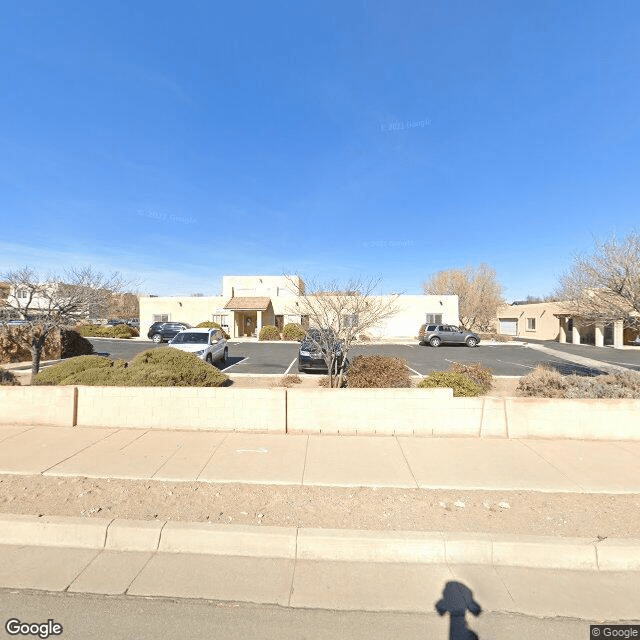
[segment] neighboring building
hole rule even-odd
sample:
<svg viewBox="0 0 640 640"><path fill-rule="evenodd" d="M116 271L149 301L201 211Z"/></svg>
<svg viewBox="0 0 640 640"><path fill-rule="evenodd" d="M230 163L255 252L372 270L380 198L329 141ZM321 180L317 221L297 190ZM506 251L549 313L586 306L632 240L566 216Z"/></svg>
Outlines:
<svg viewBox="0 0 640 640"><path fill-rule="evenodd" d="M575 344L591 344L597 346L609 346L620 347L626 342L631 342L635 336L635 332L625 329L623 320L609 323L588 323L568 312L562 302L531 303L506 305L499 308L497 314L497 333L524 339L557 341L561 343L571 342Z"/></svg>
<svg viewBox="0 0 640 640"><path fill-rule="evenodd" d="M204 321L217 321L232 337L257 336L262 326L269 324L281 327L290 322L299 323L306 327L309 321L301 312L300 299L305 293L304 282L297 276L223 276L222 295L210 297L140 297L140 334L146 336L149 326L155 321L182 321L194 325ZM458 324L458 296L439 296L413 295L399 297L397 303L399 312L368 333L375 337L415 337L421 324L426 322Z"/></svg>

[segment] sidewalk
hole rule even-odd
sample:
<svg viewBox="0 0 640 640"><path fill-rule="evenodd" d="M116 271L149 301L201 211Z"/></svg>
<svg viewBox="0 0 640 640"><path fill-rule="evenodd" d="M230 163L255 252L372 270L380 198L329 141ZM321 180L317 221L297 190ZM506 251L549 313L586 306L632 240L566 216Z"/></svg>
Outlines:
<svg viewBox="0 0 640 640"><path fill-rule="evenodd" d="M448 553L439 553L429 540L437 535L401 539L397 560L391 558L395 549L389 537L377 541L342 533L330 544L335 532L263 529L258 533L249 528L180 525L176 523L69 521L17 518L11 523L5 517L0 526L1 539L16 537L15 528L22 529L34 539L30 545L0 544L0 586L6 588L149 597L182 598L249 602L294 607L339 610L433 612L435 602L453 591L468 604L470 596L486 611L514 612L534 616L562 616L597 621L637 620L640 609L640 571L601 570L597 568L563 569L561 552L570 557L580 554L580 540L555 554L561 565L544 569L536 565L547 549L541 548L530 553L515 540L499 541L507 560L515 559L514 564L486 561L478 551L471 536L466 541L471 550L455 558L463 540L456 540ZM52 541L47 547L38 543L36 526ZM523 567L515 553L529 555ZM344 560L352 551L356 560Z"/></svg>
<svg viewBox="0 0 640 640"><path fill-rule="evenodd" d="M42 474L48 476L82 476L98 478L149 479L179 482L198 481L202 482L351 487L394 487L436 489L524 490L550 492L629 494L640 493L640 442L606 441L400 437L368 436L288 435L154 430L8 426L0 428L0 474Z"/></svg>
<svg viewBox="0 0 640 640"><path fill-rule="evenodd" d="M179 522L24 516L0 515L0 588L236 601L339 610L430 612L450 581L468 587L485 611L515 612L535 616L566 616L589 620L637 620L640 603L640 540L518 535L498 533L362 531ZM0 474L42 475L58 485L63 477L123 478L188 482L335 487L383 487L524 490L539 492L640 494L639 442L613 442L444 438L307 436L176 431L0 426ZM18 507L21 495L17 490L10 497Z"/></svg>

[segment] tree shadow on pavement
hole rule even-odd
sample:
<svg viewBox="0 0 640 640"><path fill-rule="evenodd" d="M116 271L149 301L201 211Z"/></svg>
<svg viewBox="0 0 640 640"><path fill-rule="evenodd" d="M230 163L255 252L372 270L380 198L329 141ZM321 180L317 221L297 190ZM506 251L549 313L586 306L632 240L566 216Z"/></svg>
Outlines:
<svg viewBox="0 0 640 640"><path fill-rule="evenodd" d="M474 600L472 591L465 584L455 581L451 581L446 583L441 599L435 604L435 608L439 615L442 616L449 612L450 620L449 640L479 640L478 635L472 630L468 628L466 618L466 612L469 611L476 617L480 615L482 611L481 606Z"/></svg>

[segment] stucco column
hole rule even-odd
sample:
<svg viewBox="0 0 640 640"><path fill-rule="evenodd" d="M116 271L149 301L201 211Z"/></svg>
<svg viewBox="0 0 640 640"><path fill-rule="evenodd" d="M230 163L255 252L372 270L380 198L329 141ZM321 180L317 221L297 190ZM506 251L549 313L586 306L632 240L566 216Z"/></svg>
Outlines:
<svg viewBox="0 0 640 640"><path fill-rule="evenodd" d="M595 347L604 347L604 323L596 323L595 328Z"/></svg>
<svg viewBox="0 0 640 640"><path fill-rule="evenodd" d="M624 324L622 320L618 320L614 322L613 340L613 344L614 348L622 348L624 341Z"/></svg>
<svg viewBox="0 0 640 640"><path fill-rule="evenodd" d="M575 320L575 318L573 324L572 339L572 343L575 344L581 344L580 339L580 334L579 329Z"/></svg>
<svg viewBox="0 0 640 640"><path fill-rule="evenodd" d="M259 310L258 309L257 316L257 322L256 333L257 337L259 337L261 328L262 328L263 324L263 311Z"/></svg>
<svg viewBox="0 0 640 640"><path fill-rule="evenodd" d="M559 343L566 343L567 331L567 322L566 317L560 317L559 333L559 337L558 339Z"/></svg>

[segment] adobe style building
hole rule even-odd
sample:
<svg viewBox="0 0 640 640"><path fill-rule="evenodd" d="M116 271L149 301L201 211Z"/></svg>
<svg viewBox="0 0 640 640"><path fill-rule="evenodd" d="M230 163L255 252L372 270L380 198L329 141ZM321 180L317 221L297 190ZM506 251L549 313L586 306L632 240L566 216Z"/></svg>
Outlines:
<svg viewBox="0 0 640 640"><path fill-rule="evenodd" d="M629 329L624 329L624 320L608 323L589 323L567 311L562 302L548 302L505 305L499 308L497 314L497 333L522 339L545 340L552 340L560 343L587 344L598 346L613 346L617 348L634 339L637 333Z"/></svg>
<svg viewBox="0 0 640 640"><path fill-rule="evenodd" d="M150 325L157 321L180 321L195 325L205 321L218 322L232 338L257 336L263 325L275 325L281 328L288 323L299 323L308 328L309 322L300 303L305 294L304 282L298 276L223 276L222 295L209 297L162 297L146 296L140 297L140 334L146 336ZM425 322L455 324L459 322L457 296L401 295L396 302L399 312L368 333L373 337L415 338L421 325Z"/></svg>

